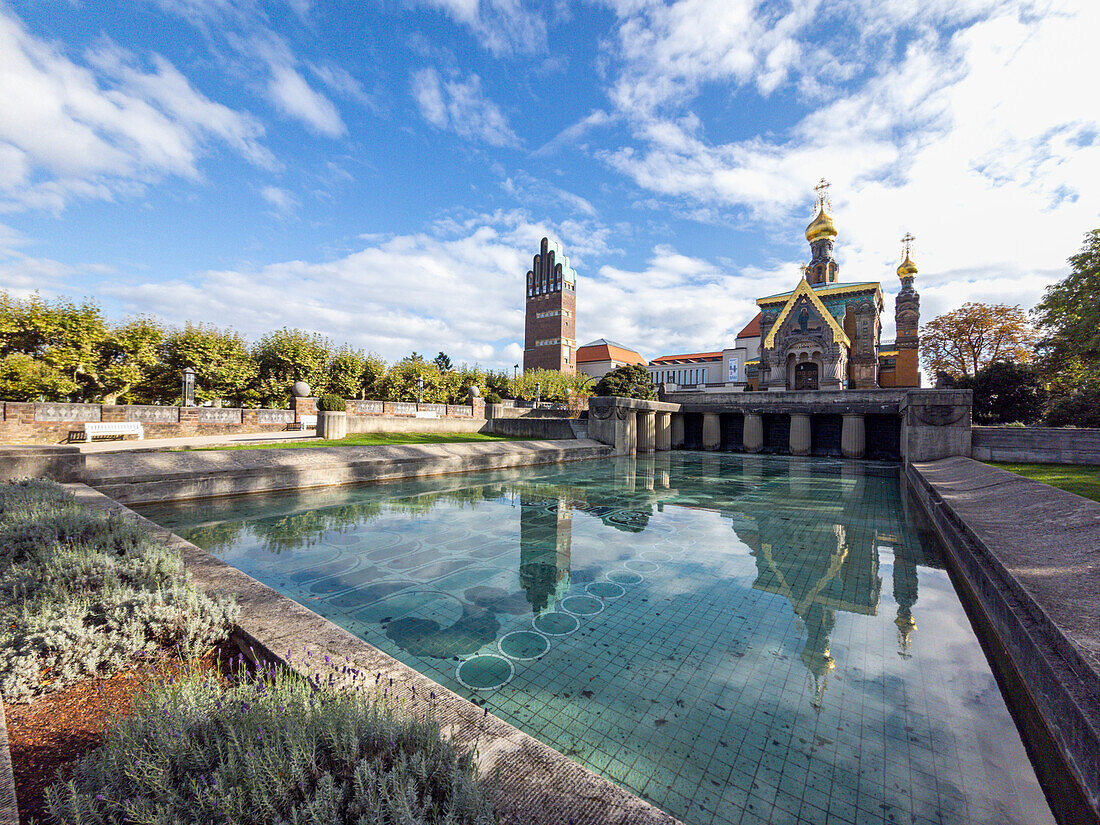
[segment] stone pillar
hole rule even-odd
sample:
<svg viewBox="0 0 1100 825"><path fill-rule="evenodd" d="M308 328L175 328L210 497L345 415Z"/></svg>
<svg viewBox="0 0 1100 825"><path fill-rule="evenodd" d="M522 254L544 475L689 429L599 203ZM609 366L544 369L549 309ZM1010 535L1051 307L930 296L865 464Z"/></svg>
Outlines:
<svg viewBox="0 0 1100 825"><path fill-rule="evenodd" d="M811 449L811 425L809 413L792 413L790 417L789 448L792 456L805 456L809 454Z"/></svg>
<svg viewBox="0 0 1100 825"><path fill-rule="evenodd" d="M670 425L670 445L672 449L682 449L685 441L684 430L684 417L682 413L672 413Z"/></svg>
<svg viewBox="0 0 1100 825"><path fill-rule="evenodd" d="M302 416L307 415L317 415L316 403L317 399L314 397L303 397L293 396L290 400L292 409L294 410L296 423L301 423Z"/></svg>
<svg viewBox="0 0 1100 825"><path fill-rule="evenodd" d="M650 454L654 452L656 436L655 412L647 410L641 410L636 413L637 421L637 453Z"/></svg>
<svg viewBox="0 0 1100 825"><path fill-rule="evenodd" d="M716 413L703 413L702 443L704 450L718 450L720 446L721 435L720 430L720 416Z"/></svg>
<svg viewBox="0 0 1100 825"><path fill-rule="evenodd" d="M667 412L657 412L655 415L655 449L658 451L668 451L671 447L671 420L672 414Z"/></svg>
<svg viewBox="0 0 1100 825"><path fill-rule="evenodd" d="M865 428L863 414L844 414L841 439L841 447L843 456L847 458L862 458L865 451Z"/></svg>
<svg viewBox="0 0 1100 825"><path fill-rule="evenodd" d="M763 448L763 426L762 415L758 413L746 413L744 417L743 438L743 442L744 450L749 453L759 453Z"/></svg>
<svg viewBox="0 0 1100 825"><path fill-rule="evenodd" d="M635 410L618 406L614 411L615 420L614 425L615 436L614 440L615 452L620 455L634 455L637 450L637 418Z"/></svg>

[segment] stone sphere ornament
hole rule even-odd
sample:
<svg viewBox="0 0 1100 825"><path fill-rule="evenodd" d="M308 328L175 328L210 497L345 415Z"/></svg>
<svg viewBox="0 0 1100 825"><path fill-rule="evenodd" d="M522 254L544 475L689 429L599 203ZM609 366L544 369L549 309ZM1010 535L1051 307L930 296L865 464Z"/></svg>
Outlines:
<svg viewBox="0 0 1100 825"><path fill-rule="evenodd" d="M305 381L296 381L292 387L292 394L296 397L304 398L305 397L309 397L310 393L310 386Z"/></svg>
<svg viewBox="0 0 1100 825"><path fill-rule="evenodd" d="M468 392L470 397L474 397L475 398L480 396L480 388L475 385L469 388Z"/></svg>

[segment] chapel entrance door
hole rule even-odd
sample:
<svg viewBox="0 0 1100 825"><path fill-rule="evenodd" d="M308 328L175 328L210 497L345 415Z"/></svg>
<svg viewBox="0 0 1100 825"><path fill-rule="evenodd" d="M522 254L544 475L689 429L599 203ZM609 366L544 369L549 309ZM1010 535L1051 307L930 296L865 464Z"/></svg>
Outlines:
<svg viewBox="0 0 1100 825"><path fill-rule="evenodd" d="M817 363L807 362L795 364L794 377L794 390L813 390L815 391L819 389L819 369Z"/></svg>

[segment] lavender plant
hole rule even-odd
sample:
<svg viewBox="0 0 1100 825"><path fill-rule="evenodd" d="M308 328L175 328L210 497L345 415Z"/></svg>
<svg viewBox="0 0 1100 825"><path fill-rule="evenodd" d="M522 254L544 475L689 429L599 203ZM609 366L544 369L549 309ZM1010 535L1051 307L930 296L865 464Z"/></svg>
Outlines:
<svg viewBox="0 0 1100 825"><path fill-rule="evenodd" d="M216 677L191 674L175 682L159 683L135 703L132 715L113 721L101 746L80 760L70 780L46 791L51 820L58 825L145 823L192 823L328 825L489 825L496 822L489 799L477 783L473 758L444 740L430 713L419 715L396 710L380 696L359 689L323 690L295 675L271 669L240 679L228 689Z"/></svg>
<svg viewBox="0 0 1100 825"><path fill-rule="evenodd" d="M189 655L224 639L236 616L236 606L230 599L205 597L189 584L178 553L166 547L146 525L121 515L82 508L62 486L47 481L26 481L0 486L0 693L6 701L22 701L83 678L116 671L143 657L174 647Z"/></svg>

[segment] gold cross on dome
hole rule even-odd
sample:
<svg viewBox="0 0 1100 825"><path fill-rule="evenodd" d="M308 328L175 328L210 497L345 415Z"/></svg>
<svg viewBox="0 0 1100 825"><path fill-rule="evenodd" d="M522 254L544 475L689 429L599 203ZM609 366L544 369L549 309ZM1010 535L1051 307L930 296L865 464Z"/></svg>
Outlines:
<svg viewBox="0 0 1100 825"><path fill-rule="evenodd" d="M910 253L911 244L916 238L907 232L905 236L900 240L904 244L905 254L907 258Z"/></svg>
<svg viewBox="0 0 1100 825"><path fill-rule="evenodd" d="M818 184L814 188L815 192L818 194L819 204L826 204L828 200L828 189L832 185L823 178L821 178Z"/></svg>

